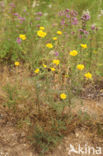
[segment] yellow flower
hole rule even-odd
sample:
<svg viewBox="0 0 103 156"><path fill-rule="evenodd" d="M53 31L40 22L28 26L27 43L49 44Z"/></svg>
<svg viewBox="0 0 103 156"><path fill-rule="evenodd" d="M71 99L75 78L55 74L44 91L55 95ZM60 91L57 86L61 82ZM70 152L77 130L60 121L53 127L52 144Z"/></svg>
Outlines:
<svg viewBox="0 0 103 156"><path fill-rule="evenodd" d="M98 52L95 50L92 52L95 54Z"/></svg>
<svg viewBox="0 0 103 156"><path fill-rule="evenodd" d="M72 51L71 50L69 54L72 56L75 56L79 53L75 50Z"/></svg>
<svg viewBox="0 0 103 156"><path fill-rule="evenodd" d="M82 64L78 64L77 67L77 69L82 70L84 69L84 65Z"/></svg>
<svg viewBox="0 0 103 156"><path fill-rule="evenodd" d="M92 79L92 74L88 72L88 74L87 72L84 76L88 79Z"/></svg>
<svg viewBox="0 0 103 156"><path fill-rule="evenodd" d="M81 44L81 47L85 49L87 48L87 44Z"/></svg>
<svg viewBox="0 0 103 156"><path fill-rule="evenodd" d="M60 35L63 33L61 31L57 31L57 34Z"/></svg>
<svg viewBox="0 0 103 156"><path fill-rule="evenodd" d="M70 76L66 74L65 77L68 78Z"/></svg>
<svg viewBox="0 0 103 156"><path fill-rule="evenodd" d="M57 41L57 37L56 37L51 38L55 41L56 39Z"/></svg>
<svg viewBox="0 0 103 156"><path fill-rule="evenodd" d="M43 67L46 68L47 68L47 65L43 64Z"/></svg>
<svg viewBox="0 0 103 156"><path fill-rule="evenodd" d="M38 30L40 31L37 31L37 35L42 38L43 38L47 35L46 32L41 31L43 30Z"/></svg>
<svg viewBox="0 0 103 156"><path fill-rule="evenodd" d="M45 28L44 27L40 27L40 30L45 30Z"/></svg>
<svg viewBox="0 0 103 156"><path fill-rule="evenodd" d="M60 61L58 60L53 60L53 64L59 65Z"/></svg>
<svg viewBox="0 0 103 156"><path fill-rule="evenodd" d="M67 98L67 95L65 93L61 93L60 96L61 99L63 100Z"/></svg>
<svg viewBox="0 0 103 156"><path fill-rule="evenodd" d="M52 70L50 71L55 71L55 68L51 68L53 67L49 68Z"/></svg>
<svg viewBox="0 0 103 156"><path fill-rule="evenodd" d="M15 62L15 64L14 62L15 66L19 66L20 64L20 62Z"/></svg>
<svg viewBox="0 0 103 156"><path fill-rule="evenodd" d="M47 43L46 46L46 47L51 48L53 48L53 45L51 43Z"/></svg>
<svg viewBox="0 0 103 156"><path fill-rule="evenodd" d="M38 68L33 72L38 73L39 73L40 70Z"/></svg>
<svg viewBox="0 0 103 156"><path fill-rule="evenodd" d="M25 40L26 40L26 35L24 34L20 34L19 37L20 39Z"/></svg>
<svg viewBox="0 0 103 156"><path fill-rule="evenodd" d="M103 64L96 64L99 66L103 66Z"/></svg>

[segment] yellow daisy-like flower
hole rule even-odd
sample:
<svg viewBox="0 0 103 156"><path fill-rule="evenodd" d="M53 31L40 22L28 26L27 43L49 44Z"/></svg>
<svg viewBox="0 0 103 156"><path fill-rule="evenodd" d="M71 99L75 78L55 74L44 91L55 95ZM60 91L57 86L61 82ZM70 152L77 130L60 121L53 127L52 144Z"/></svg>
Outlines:
<svg viewBox="0 0 103 156"><path fill-rule="evenodd" d="M57 31L58 36L59 35L62 35L62 32L61 31Z"/></svg>
<svg viewBox="0 0 103 156"><path fill-rule="evenodd" d="M46 68L47 68L47 65L43 64L43 67Z"/></svg>
<svg viewBox="0 0 103 156"><path fill-rule="evenodd" d="M57 59L53 60L53 64L59 65L60 61L61 60L55 60Z"/></svg>
<svg viewBox="0 0 103 156"><path fill-rule="evenodd" d="M75 56L79 53L75 50L72 51L71 50L69 54L72 56Z"/></svg>
<svg viewBox="0 0 103 156"><path fill-rule="evenodd" d="M45 30L45 28L44 27L40 27L40 30Z"/></svg>
<svg viewBox="0 0 103 156"><path fill-rule="evenodd" d="M65 93L61 93L60 96L61 99L63 100L67 98L67 95Z"/></svg>
<svg viewBox="0 0 103 156"><path fill-rule="evenodd" d="M20 39L25 40L26 40L26 35L24 34L20 34L19 37Z"/></svg>
<svg viewBox="0 0 103 156"><path fill-rule="evenodd" d="M55 41L57 40L57 37L55 37L51 38Z"/></svg>
<svg viewBox="0 0 103 156"><path fill-rule="evenodd" d="M55 68L51 67L51 69L50 67L51 71L55 71Z"/></svg>
<svg viewBox="0 0 103 156"><path fill-rule="evenodd" d="M87 44L80 44L82 48L86 49L87 48Z"/></svg>
<svg viewBox="0 0 103 156"><path fill-rule="evenodd" d="M65 77L68 78L70 76L66 74Z"/></svg>
<svg viewBox="0 0 103 156"><path fill-rule="evenodd" d="M84 65L82 64L78 64L77 67L77 69L82 70L84 69Z"/></svg>
<svg viewBox="0 0 103 156"><path fill-rule="evenodd" d="M39 73L40 69L39 71L39 68L38 68L34 71L36 74Z"/></svg>
<svg viewBox="0 0 103 156"><path fill-rule="evenodd" d="M15 66L19 66L20 64L21 63L17 61L13 64L15 64Z"/></svg>
<svg viewBox="0 0 103 156"><path fill-rule="evenodd" d="M46 46L46 47L51 48L53 48L53 45L51 43L47 43Z"/></svg>
<svg viewBox="0 0 103 156"><path fill-rule="evenodd" d="M95 54L98 52L95 50L92 52Z"/></svg>
<svg viewBox="0 0 103 156"><path fill-rule="evenodd" d="M43 30L39 30L38 32L37 30L37 35L42 38L44 38L47 34L48 33L41 31Z"/></svg>
<svg viewBox="0 0 103 156"><path fill-rule="evenodd" d="M92 79L92 74L88 72L88 74L87 72L84 76L88 79Z"/></svg>

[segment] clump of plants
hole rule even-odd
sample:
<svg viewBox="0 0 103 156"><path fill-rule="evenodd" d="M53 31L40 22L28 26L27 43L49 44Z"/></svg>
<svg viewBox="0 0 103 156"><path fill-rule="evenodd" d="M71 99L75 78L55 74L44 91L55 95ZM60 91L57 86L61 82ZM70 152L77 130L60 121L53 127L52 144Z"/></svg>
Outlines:
<svg viewBox="0 0 103 156"><path fill-rule="evenodd" d="M58 9L55 12L55 6L51 12L52 5L43 3L47 12L41 9L41 4L33 2L31 9L30 7L32 2L28 1L24 8L18 7L18 9L14 3L0 3L2 17L1 18L1 27L4 26L0 44L1 48L0 55L0 62L9 66L14 70L16 87L15 86L8 85L3 88L6 93L4 105L13 114L16 125L17 124L24 129L26 128L26 132L32 144L36 149L37 152L44 154L53 149L61 140L65 136L83 123L81 116L85 118L82 119L89 121L90 118L88 114L82 113L80 117L77 113L73 114L71 110L75 103L72 101L76 98L81 98L82 93L88 84L94 85L96 80L101 78L103 75L102 67L103 67L102 61L103 57L101 41L102 41L100 36L102 30L98 28L101 20L96 24L93 24L91 12L87 10L83 10L82 14L73 8ZM23 66L26 70L26 73L29 69L29 76L20 78L20 70ZM4 17L6 22L2 21ZM5 9L6 14L3 13Z"/></svg>

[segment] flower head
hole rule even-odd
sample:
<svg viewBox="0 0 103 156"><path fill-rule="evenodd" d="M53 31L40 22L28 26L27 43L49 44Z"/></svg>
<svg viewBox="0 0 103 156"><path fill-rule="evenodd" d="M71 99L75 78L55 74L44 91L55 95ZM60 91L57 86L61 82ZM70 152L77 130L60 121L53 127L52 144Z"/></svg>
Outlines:
<svg viewBox="0 0 103 156"><path fill-rule="evenodd" d="M46 47L51 48L53 48L53 45L51 43L47 43L46 46Z"/></svg>
<svg viewBox="0 0 103 156"><path fill-rule="evenodd" d="M37 72L38 74L40 70L39 69L39 68L38 68L33 72L37 74Z"/></svg>
<svg viewBox="0 0 103 156"><path fill-rule="evenodd" d="M50 67L51 71L55 71L55 68L51 67L51 69Z"/></svg>
<svg viewBox="0 0 103 156"><path fill-rule="evenodd" d="M82 64L78 64L77 67L77 69L82 70L84 69L84 65Z"/></svg>
<svg viewBox="0 0 103 156"><path fill-rule="evenodd" d="M67 95L65 93L61 93L60 96L61 99L63 100L67 98Z"/></svg>
<svg viewBox="0 0 103 156"><path fill-rule="evenodd" d="M85 12L85 14L84 12L81 18L83 21L88 21L90 19L90 15L89 12Z"/></svg>
<svg viewBox="0 0 103 156"><path fill-rule="evenodd" d="M60 54L57 52L55 52L55 56L58 56Z"/></svg>
<svg viewBox="0 0 103 156"><path fill-rule="evenodd" d="M21 39L18 37L16 41L19 45L21 43Z"/></svg>
<svg viewBox="0 0 103 156"><path fill-rule="evenodd" d="M78 20L75 16L72 20L72 25L77 25L78 24Z"/></svg>
<svg viewBox="0 0 103 156"><path fill-rule="evenodd" d="M87 72L84 76L88 79L92 79L92 74L88 72L88 74Z"/></svg>
<svg viewBox="0 0 103 156"><path fill-rule="evenodd" d="M82 48L86 49L87 48L87 44L80 44Z"/></svg>
<svg viewBox="0 0 103 156"><path fill-rule="evenodd" d="M96 29L96 25L94 24L92 24L91 29L94 30Z"/></svg>
<svg viewBox="0 0 103 156"><path fill-rule="evenodd" d="M37 12L36 14L40 16L42 16L42 12Z"/></svg>
<svg viewBox="0 0 103 156"><path fill-rule="evenodd" d="M53 64L59 65L60 61L61 60L55 60L57 59L53 60Z"/></svg>
<svg viewBox="0 0 103 156"><path fill-rule="evenodd" d="M67 78L70 76L67 74L64 75L66 79Z"/></svg>
<svg viewBox="0 0 103 156"><path fill-rule="evenodd" d="M62 35L62 32L61 31L57 31L58 36L59 35Z"/></svg>
<svg viewBox="0 0 103 156"><path fill-rule="evenodd" d="M47 68L47 65L43 64L43 67L46 68Z"/></svg>
<svg viewBox="0 0 103 156"><path fill-rule="evenodd" d="M40 31L37 31L37 35L42 38L43 38L47 35L46 32L41 31L43 30L38 30Z"/></svg>
<svg viewBox="0 0 103 156"><path fill-rule="evenodd" d="M20 39L25 40L26 40L26 35L24 34L20 34L19 37Z"/></svg>
<svg viewBox="0 0 103 156"><path fill-rule="evenodd" d="M56 39L57 41L57 37L56 37L51 38L55 41Z"/></svg>
<svg viewBox="0 0 103 156"><path fill-rule="evenodd" d="M40 30L45 30L45 28L44 27L40 27Z"/></svg>
<svg viewBox="0 0 103 156"><path fill-rule="evenodd" d="M79 53L75 50L72 51L71 50L69 54L72 56L75 56Z"/></svg>
<svg viewBox="0 0 103 156"><path fill-rule="evenodd" d="M15 64L15 66L19 66L20 64L21 63L17 61L13 64Z"/></svg>

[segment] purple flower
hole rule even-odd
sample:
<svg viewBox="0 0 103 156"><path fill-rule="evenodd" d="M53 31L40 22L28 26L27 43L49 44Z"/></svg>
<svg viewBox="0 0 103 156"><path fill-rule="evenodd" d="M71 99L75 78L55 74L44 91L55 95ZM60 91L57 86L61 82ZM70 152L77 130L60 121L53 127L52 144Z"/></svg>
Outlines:
<svg viewBox="0 0 103 156"><path fill-rule="evenodd" d="M69 11L69 9L64 10L68 13Z"/></svg>
<svg viewBox="0 0 103 156"><path fill-rule="evenodd" d="M13 3L8 4L13 8L15 8L15 4Z"/></svg>
<svg viewBox="0 0 103 156"><path fill-rule="evenodd" d="M76 33L73 31L70 33L73 35Z"/></svg>
<svg viewBox="0 0 103 156"><path fill-rule="evenodd" d="M78 24L78 20L75 16L73 19L72 17L72 23L73 25L77 25Z"/></svg>
<svg viewBox="0 0 103 156"><path fill-rule="evenodd" d="M15 16L19 16L19 14L17 13L12 14Z"/></svg>
<svg viewBox="0 0 103 156"><path fill-rule="evenodd" d="M73 10L71 10L70 13L70 15L75 17L76 16L78 15L77 11Z"/></svg>
<svg viewBox="0 0 103 156"><path fill-rule="evenodd" d="M43 12L37 12L36 14L40 16L44 15L41 13Z"/></svg>
<svg viewBox="0 0 103 156"><path fill-rule="evenodd" d="M79 29L80 32L84 32L84 30L83 29Z"/></svg>
<svg viewBox="0 0 103 156"><path fill-rule="evenodd" d="M53 23L52 25L53 27L57 26L57 23Z"/></svg>
<svg viewBox="0 0 103 156"><path fill-rule="evenodd" d="M18 16L20 17L17 18L21 20L19 21L25 21L25 18L23 17Z"/></svg>
<svg viewBox="0 0 103 156"><path fill-rule="evenodd" d="M25 9L22 11L26 12L26 9Z"/></svg>
<svg viewBox="0 0 103 156"><path fill-rule="evenodd" d="M68 18L70 18L70 15L68 14L65 16Z"/></svg>
<svg viewBox="0 0 103 156"><path fill-rule="evenodd" d="M1 1L0 4L1 7L4 7L5 5L3 1Z"/></svg>
<svg viewBox="0 0 103 156"><path fill-rule="evenodd" d="M82 39L82 35L79 35L79 38Z"/></svg>
<svg viewBox="0 0 103 156"><path fill-rule="evenodd" d="M88 35L89 33L89 32L83 29L79 29L80 33L83 34Z"/></svg>
<svg viewBox="0 0 103 156"><path fill-rule="evenodd" d="M65 16L65 11L61 11L57 14L59 14L59 16Z"/></svg>
<svg viewBox="0 0 103 156"><path fill-rule="evenodd" d="M88 21L90 19L90 15L87 13L86 13L82 15L81 19L85 21Z"/></svg>
<svg viewBox="0 0 103 156"><path fill-rule="evenodd" d="M37 17L34 19L39 20L40 20L40 17Z"/></svg>
<svg viewBox="0 0 103 156"><path fill-rule="evenodd" d="M21 43L21 39L18 37L16 41L19 45Z"/></svg>
<svg viewBox="0 0 103 156"><path fill-rule="evenodd" d="M64 25L65 24L65 20L64 19L61 21L61 25Z"/></svg>
<svg viewBox="0 0 103 156"><path fill-rule="evenodd" d="M38 23L37 28L40 28L40 25Z"/></svg>
<svg viewBox="0 0 103 156"><path fill-rule="evenodd" d="M57 52L55 52L55 56L58 56L60 54Z"/></svg>
<svg viewBox="0 0 103 156"><path fill-rule="evenodd" d="M95 24L94 23L91 27L92 30L95 30L96 26L95 28Z"/></svg>
<svg viewBox="0 0 103 156"><path fill-rule="evenodd" d="M89 32L85 30L84 29L84 34L87 35L89 34Z"/></svg>

